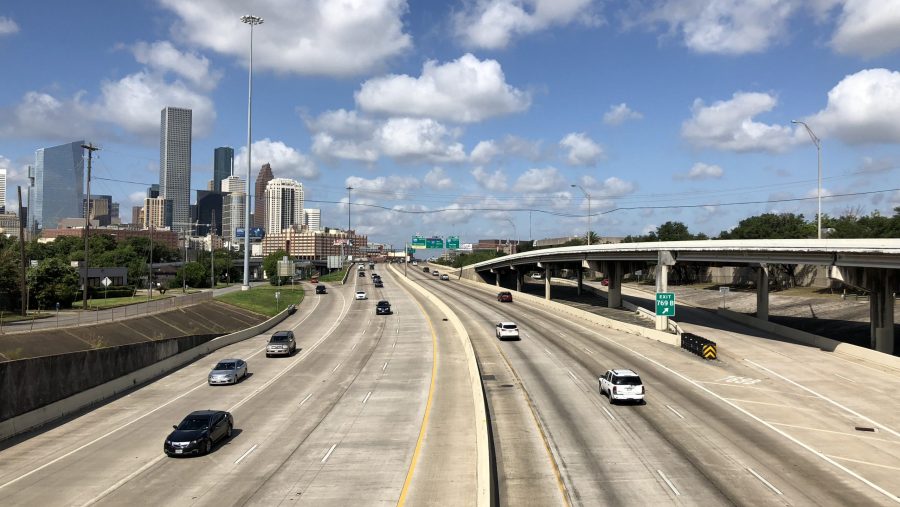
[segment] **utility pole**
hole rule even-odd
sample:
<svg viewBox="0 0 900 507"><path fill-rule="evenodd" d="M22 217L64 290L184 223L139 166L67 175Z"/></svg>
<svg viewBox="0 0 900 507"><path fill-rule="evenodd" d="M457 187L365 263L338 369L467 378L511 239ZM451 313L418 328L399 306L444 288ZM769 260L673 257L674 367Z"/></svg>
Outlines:
<svg viewBox="0 0 900 507"><path fill-rule="evenodd" d="M216 286L216 278L214 264L214 253L213 238L214 234L215 214L214 208L211 212L211 223L209 229L210 250L211 260L211 290L214 290Z"/></svg>
<svg viewBox="0 0 900 507"><path fill-rule="evenodd" d="M21 276L20 280L21 302L21 316L27 316L27 304L26 281L26 271L27 261L25 256L24 229L22 222L24 213L24 209L22 205L22 197L21 186L18 186L19 218L19 241L21 264Z"/></svg>
<svg viewBox="0 0 900 507"><path fill-rule="evenodd" d="M151 302L152 298L153 283L152 280L153 258L153 224L152 221L149 225L150 235L150 248L149 259L148 282L148 313L149 311L149 303Z"/></svg>
<svg viewBox="0 0 900 507"><path fill-rule="evenodd" d="M350 186L346 187L346 189L348 192L348 235L351 228L351 191L352 191L354 187Z"/></svg>
<svg viewBox="0 0 900 507"><path fill-rule="evenodd" d="M95 147L91 142L86 145L82 143L81 148L88 150L87 187L87 197L84 209L85 218L84 235L84 259L83 298L83 311L87 310L88 306L88 283L89 235L91 196L90 188L92 161L92 155L94 151L98 151L100 147Z"/></svg>

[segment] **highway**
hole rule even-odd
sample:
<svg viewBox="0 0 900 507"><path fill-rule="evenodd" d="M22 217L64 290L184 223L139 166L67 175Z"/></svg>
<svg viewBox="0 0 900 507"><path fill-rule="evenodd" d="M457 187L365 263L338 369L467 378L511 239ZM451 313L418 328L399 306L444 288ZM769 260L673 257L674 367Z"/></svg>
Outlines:
<svg viewBox="0 0 900 507"><path fill-rule="evenodd" d="M672 346L561 317L521 298L512 304L496 302L496 289L486 285L482 291L463 281L444 281L410 268L407 276L423 284L454 309L464 323L478 354L492 409L501 505L521 505L518 494L526 477L539 504L607 505L897 505L900 486L896 476L900 463L900 407L895 394L900 386L898 372L861 365L815 349L742 334L731 323L728 340L720 341L720 361L708 362ZM636 369L648 390L646 405L612 405L599 395L597 380L608 368ZM493 325L500 320L514 320L522 331L522 341L497 341ZM497 391L517 393L533 410L497 410ZM553 457L540 460L537 439L543 432ZM704 314L706 327L696 329L703 334L713 333L719 324ZM523 439L532 452L527 460L519 456ZM554 499L554 469L559 471L561 487ZM858 426L876 431L856 431Z"/></svg>
<svg viewBox="0 0 900 507"><path fill-rule="evenodd" d="M475 466L471 391L458 395L463 366L458 338L429 307L421 306L385 274L385 289L374 289L368 276L350 281L346 287L332 287L325 296L309 293L297 312L274 329L294 329L300 350L290 358L265 358L264 345L270 333L235 344L100 407L32 435L26 435L3 443L0 449L0 505L396 505L401 500L416 504L434 503L436 498L458 498L463 504L474 504ZM164 456L162 443L174 425L192 410L223 409L234 414L235 428L232 438L215 447L208 456L176 459ZM211 387L205 382L209 369L219 358L238 357L248 361L250 377L236 385ZM391 300L395 314L376 317L373 306L380 297ZM356 286L369 291L369 300L355 301L353 296Z"/></svg>

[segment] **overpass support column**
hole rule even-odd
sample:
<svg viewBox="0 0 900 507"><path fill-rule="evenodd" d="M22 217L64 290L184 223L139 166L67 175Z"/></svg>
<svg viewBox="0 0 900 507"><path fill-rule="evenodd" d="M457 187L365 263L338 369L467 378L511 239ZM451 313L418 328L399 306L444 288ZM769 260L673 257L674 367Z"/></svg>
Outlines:
<svg viewBox="0 0 900 507"><path fill-rule="evenodd" d="M523 287L524 281L524 273L521 271L517 271L516 274L516 291L521 292Z"/></svg>
<svg viewBox="0 0 900 507"><path fill-rule="evenodd" d="M547 269L545 269L545 299L547 300L551 300L551 271L547 265Z"/></svg>
<svg viewBox="0 0 900 507"><path fill-rule="evenodd" d="M618 262L608 262L609 272L605 273L609 281L608 284L608 308L618 308L622 306L621 288L621 284L623 268L622 263Z"/></svg>
<svg viewBox="0 0 900 507"><path fill-rule="evenodd" d="M658 251L658 261L655 272L656 284L656 293L667 292L667 281L669 266L674 265L674 259L669 251ZM655 328L657 330L664 331L668 330L668 317L664 316L657 316Z"/></svg>
<svg viewBox="0 0 900 507"><path fill-rule="evenodd" d="M894 275L890 269L866 269L866 278L869 282L870 296L871 344L872 348L880 352L893 355L897 350L894 333L894 301L895 297L893 293L894 286L892 279Z"/></svg>
<svg viewBox="0 0 900 507"><path fill-rule="evenodd" d="M583 282L584 272L583 268L579 267L578 269L577 267L577 295L582 295L583 289Z"/></svg>
<svg viewBox="0 0 900 507"><path fill-rule="evenodd" d="M769 321L769 283L768 270L766 264L761 264L757 272L756 316L759 319L765 321Z"/></svg>

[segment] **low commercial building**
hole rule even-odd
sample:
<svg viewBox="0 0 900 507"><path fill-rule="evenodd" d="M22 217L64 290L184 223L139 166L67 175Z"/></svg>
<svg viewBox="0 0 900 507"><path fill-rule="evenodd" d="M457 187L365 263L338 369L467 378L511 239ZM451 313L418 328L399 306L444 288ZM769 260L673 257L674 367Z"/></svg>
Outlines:
<svg viewBox="0 0 900 507"><path fill-rule="evenodd" d="M262 255L266 256L279 250L286 250L289 256L297 260L318 260L325 259L329 256L350 256L357 257L364 256L367 243L367 236L358 235L353 231L330 229L323 231L314 231L289 229L280 233L268 234L262 239Z"/></svg>

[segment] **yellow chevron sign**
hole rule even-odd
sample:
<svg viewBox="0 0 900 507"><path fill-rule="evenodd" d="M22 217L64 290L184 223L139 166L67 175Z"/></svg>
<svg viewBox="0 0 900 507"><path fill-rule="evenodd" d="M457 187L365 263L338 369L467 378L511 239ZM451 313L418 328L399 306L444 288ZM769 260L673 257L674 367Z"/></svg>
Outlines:
<svg viewBox="0 0 900 507"><path fill-rule="evenodd" d="M717 355L716 345L704 345L702 354L704 358L709 359L716 359Z"/></svg>

